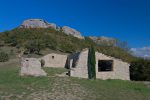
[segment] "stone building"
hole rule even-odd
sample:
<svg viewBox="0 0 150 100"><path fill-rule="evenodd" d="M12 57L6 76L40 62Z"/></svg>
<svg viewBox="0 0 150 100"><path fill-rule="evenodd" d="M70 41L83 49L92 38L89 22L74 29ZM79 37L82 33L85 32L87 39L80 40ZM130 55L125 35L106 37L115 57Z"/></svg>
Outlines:
<svg viewBox="0 0 150 100"><path fill-rule="evenodd" d="M66 54L52 53L49 54L43 57L38 59L34 58L27 58L22 60L22 69L21 74L23 75L28 74L30 75L35 74L35 76L39 75L39 72L41 75L45 75L44 72L41 71L41 65L40 61L43 60L44 60L44 67L64 68L68 68L69 70L68 75L73 77L88 78L88 49L84 49L83 51L71 54L71 55ZM98 52L95 52L96 60L96 78L101 79L115 79L130 80L129 65L128 63L122 61L122 60L111 57Z"/></svg>
<svg viewBox="0 0 150 100"><path fill-rule="evenodd" d="M104 79L115 79L130 80L129 69L129 64L125 62L122 61L122 60L111 57L98 52L95 53L96 57L96 78L102 79L106 80ZM68 57L68 65L70 69L69 74L71 76L75 77L88 78L88 49L83 50L82 52L76 53L73 54Z"/></svg>
<svg viewBox="0 0 150 100"><path fill-rule="evenodd" d="M68 55L66 54L52 53L49 54L44 56L45 57L40 58L40 60L44 60L45 64L44 63L44 67L51 67L60 68L64 68L66 64L67 58Z"/></svg>

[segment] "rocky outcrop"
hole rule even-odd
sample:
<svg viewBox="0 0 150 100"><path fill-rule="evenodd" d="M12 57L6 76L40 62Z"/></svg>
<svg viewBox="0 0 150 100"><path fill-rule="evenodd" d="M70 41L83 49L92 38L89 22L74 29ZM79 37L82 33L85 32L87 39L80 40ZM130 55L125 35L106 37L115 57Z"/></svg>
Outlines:
<svg viewBox="0 0 150 100"><path fill-rule="evenodd" d="M21 66L20 75L23 76L27 75L34 76L46 76L47 75L45 71L41 69L41 64L39 60L35 58L21 58Z"/></svg>
<svg viewBox="0 0 150 100"><path fill-rule="evenodd" d="M27 19L29 20L25 20L22 24L22 25L18 27L20 28L51 28L56 29L57 28L56 24L53 23L49 23L42 19Z"/></svg>
<svg viewBox="0 0 150 100"><path fill-rule="evenodd" d="M96 44L100 45L111 46L116 46L117 44L117 40L113 38L101 36L101 37L92 36L88 37L93 40Z"/></svg>
<svg viewBox="0 0 150 100"><path fill-rule="evenodd" d="M71 35L80 39L84 39L84 38L79 31L76 30L67 26L60 27L53 23L49 23L46 21L42 19L27 19L29 20L25 20L19 27L20 28L52 28L58 31L59 31L61 28L63 32L68 35Z"/></svg>
<svg viewBox="0 0 150 100"><path fill-rule="evenodd" d="M65 27L62 27L63 32L67 34L68 35L73 35L73 36L81 39L85 39L84 38L79 31L76 30L67 26L63 26Z"/></svg>

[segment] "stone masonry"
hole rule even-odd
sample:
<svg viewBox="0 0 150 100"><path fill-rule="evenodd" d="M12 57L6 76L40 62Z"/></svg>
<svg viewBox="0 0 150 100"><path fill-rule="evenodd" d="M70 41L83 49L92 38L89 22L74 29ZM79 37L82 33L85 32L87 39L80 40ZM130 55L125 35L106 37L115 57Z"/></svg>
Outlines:
<svg viewBox="0 0 150 100"><path fill-rule="evenodd" d="M96 77L100 79L105 79L103 80L108 79L119 79L126 80L130 80L129 66L131 66L127 63L122 61L122 60L107 56L101 53L97 52L95 53L96 57ZM107 72L98 72L98 60L113 60L113 71Z"/></svg>
<svg viewBox="0 0 150 100"><path fill-rule="evenodd" d="M129 64L125 62L122 61L122 60L107 56L101 53L97 52L95 53L96 57L96 78L102 79L106 80L104 79L115 79L130 80L129 68ZM86 49L84 50L77 55L76 53L74 56L74 57L70 58L69 63L70 61L70 76L76 77L87 78L88 78L88 49ZM112 60L113 62L113 71L103 72L98 72L98 61L101 60ZM78 56L78 60L76 60L75 65L76 66L72 67L74 61L73 61L74 59L73 58L76 56Z"/></svg>
<svg viewBox="0 0 150 100"><path fill-rule="evenodd" d="M23 58L21 62L22 66L21 67L21 75L25 75L42 76L46 76L46 73L41 69L41 65L40 60L44 60L45 64L44 67L64 68L68 68L69 69L69 73L68 74L73 77L88 78L88 49L84 49L83 51L71 54L71 55L64 54L52 53L47 55L43 57L38 59L34 58ZM101 79L117 79L126 80L130 80L129 65L128 63L122 61L122 60L111 57L98 52L95 53L96 59L96 78ZM99 65L99 61L111 61L113 62L111 65L112 70L107 71L97 70L103 65Z"/></svg>
<svg viewBox="0 0 150 100"><path fill-rule="evenodd" d="M88 64L87 65L88 61L88 50L83 50L82 52L74 54L72 57L73 58L70 58L69 62L70 60L70 76L76 77L87 78L88 78L88 66L87 68Z"/></svg>
<svg viewBox="0 0 150 100"><path fill-rule="evenodd" d="M43 59L45 63L44 67L51 67L60 68L64 68L66 64L67 59L67 55L63 54L62 54L53 53L49 54L39 59Z"/></svg>
<svg viewBox="0 0 150 100"><path fill-rule="evenodd" d="M35 58L21 58L21 66L20 75L22 76L26 75L37 76L46 76L47 75L45 71L41 69L41 64L39 60Z"/></svg>

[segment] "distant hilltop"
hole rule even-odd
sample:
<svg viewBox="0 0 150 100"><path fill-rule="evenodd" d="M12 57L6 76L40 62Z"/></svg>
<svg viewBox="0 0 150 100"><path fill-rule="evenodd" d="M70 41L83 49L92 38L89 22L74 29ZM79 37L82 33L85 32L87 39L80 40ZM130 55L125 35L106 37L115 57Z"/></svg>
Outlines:
<svg viewBox="0 0 150 100"><path fill-rule="evenodd" d="M114 38L102 36L96 37L98 36L89 36L89 38L93 40L96 44L100 45L111 46L117 46L117 40Z"/></svg>
<svg viewBox="0 0 150 100"><path fill-rule="evenodd" d="M85 39L84 38L81 34L80 32L75 29L71 28L72 27L66 26L60 27L58 26L54 23L49 23L46 21L42 19L30 19L23 21L23 23L18 27L21 28L52 28L56 30L62 30L65 34L69 35L73 35L73 36L81 39Z"/></svg>
<svg viewBox="0 0 150 100"><path fill-rule="evenodd" d="M57 25L54 23L50 23L42 19L28 19L24 21L23 22L19 27L20 28L51 28L58 31L61 31L68 35L71 35L80 39L84 39L84 36L82 36L81 32L80 32L75 29L68 26L65 26L61 27ZM90 38L96 43L99 45L100 45L104 44L102 45L112 46L116 46L116 41L117 43L116 39L107 37L102 37L104 36L99 37L93 36L88 37Z"/></svg>

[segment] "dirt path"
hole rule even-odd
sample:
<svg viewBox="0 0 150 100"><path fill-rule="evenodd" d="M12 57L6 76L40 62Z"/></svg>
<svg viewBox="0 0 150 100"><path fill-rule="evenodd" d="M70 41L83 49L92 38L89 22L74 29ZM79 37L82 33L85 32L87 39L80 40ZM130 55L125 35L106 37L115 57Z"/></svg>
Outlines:
<svg viewBox="0 0 150 100"><path fill-rule="evenodd" d="M83 98L89 94L87 90L86 92L86 89L79 85L80 84L72 83L70 79L66 77L55 77L54 82L52 86L52 87L51 91L46 90L42 91L40 91L33 93L29 96L28 97L27 99L30 100L83 100Z"/></svg>

